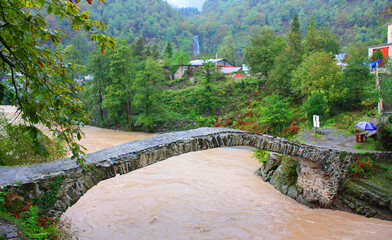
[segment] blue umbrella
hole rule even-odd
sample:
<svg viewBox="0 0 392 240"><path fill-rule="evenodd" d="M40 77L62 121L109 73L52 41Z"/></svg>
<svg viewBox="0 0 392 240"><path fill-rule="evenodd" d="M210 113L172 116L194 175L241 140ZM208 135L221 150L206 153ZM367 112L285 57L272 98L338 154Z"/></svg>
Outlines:
<svg viewBox="0 0 392 240"><path fill-rule="evenodd" d="M364 121L360 122L354 126L356 127L363 130L368 131L373 131L377 129L375 125L372 123L368 121Z"/></svg>

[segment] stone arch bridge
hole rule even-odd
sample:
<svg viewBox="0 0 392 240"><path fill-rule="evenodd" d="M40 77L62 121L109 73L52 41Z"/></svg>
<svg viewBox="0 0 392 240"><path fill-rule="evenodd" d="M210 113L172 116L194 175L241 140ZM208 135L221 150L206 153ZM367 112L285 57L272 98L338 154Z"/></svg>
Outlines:
<svg viewBox="0 0 392 240"><path fill-rule="evenodd" d="M346 175L347 169L352 162L364 156L357 153L343 152L333 149L329 149L318 146L303 144L278 137L225 128L200 128L193 130L161 134L148 139L132 142L110 148L87 155L86 161L94 167L89 171L85 171L70 159L64 159L51 162L27 166L5 167L0 167L0 188L7 187L22 192L30 198L43 196L53 191L53 182L60 176L62 180L59 185L58 190L49 214L53 216L59 216L70 206L74 204L81 196L100 181L113 177L119 174L124 174L170 157L193 151L197 151L211 148L235 146L249 146L291 156L300 162L301 169L299 175L297 184L307 192L313 194L318 200L320 205L326 207L330 206L334 197L338 190L340 182ZM376 161L392 158L392 153L376 152L366 154Z"/></svg>

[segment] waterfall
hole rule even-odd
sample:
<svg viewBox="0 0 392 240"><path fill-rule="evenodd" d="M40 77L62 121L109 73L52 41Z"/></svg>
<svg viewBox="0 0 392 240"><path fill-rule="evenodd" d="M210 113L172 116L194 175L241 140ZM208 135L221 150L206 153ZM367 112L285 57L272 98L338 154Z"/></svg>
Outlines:
<svg viewBox="0 0 392 240"><path fill-rule="evenodd" d="M198 35L196 35L195 37L194 35L193 42L193 50L195 55L198 55L200 52L200 48Z"/></svg>

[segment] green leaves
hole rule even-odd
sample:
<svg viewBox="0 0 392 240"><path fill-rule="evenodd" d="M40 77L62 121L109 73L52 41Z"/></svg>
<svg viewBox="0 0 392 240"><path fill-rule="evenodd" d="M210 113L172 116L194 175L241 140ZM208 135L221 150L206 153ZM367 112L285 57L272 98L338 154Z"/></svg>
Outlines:
<svg viewBox="0 0 392 240"><path fill-rule="evenodd" d="M335 61L332 59L330 54L319 52L315 52L307 56L298 68L294 71L292 80L291 85L295 93L304 98L306 98L311 95L312 92L317 91L324 91L326 94L329 103L333 103L337 101L339 97L345 93L345 90L341 88L342 86L341 82L342 78L342 74L340 70L336 65Z"/></svg>
<svg viewBox="0 0 392 240"><path fill-rule="evenodd" d="M133 85L133 90L136 94L134 98L133 107L134 105L137 116L136 124L141 125L148 131L153 130L154 125L159 117L163 115L164 109L162 105L160 84L161 85L164 79L162 72L163 70L160 65L157 61L149 57L146 60L144 69L138 72L137 76Z"/></svg>
<svg viewBox="0 0 392 240"><path fill-rule="evenodd" d="M10 1L0 0L0 6L2 10L2 23L0 41L2 45L1 52L0 65L4 66L0 71L1 75L10 75L6 83L12 86L8 95L13 96L10 103L16 105L23 112L22 119L33 124L42 124L46 126L61 139L65 140L73 153L73 157L78 159L78 163L83 163L83 148L74 142L82 137L81 126L89 120L84 111L82 101L77 96L78 88L73 81L73 75L68 74L76 69L76 65L63 63L60 52L51 50L42 43L49 42L57 44L65 37L63 31L49 30L39 10L45 9L49 13L56 15L61 19L65 19L71 23L72 28L79 30L90 31L90 37L98 41L103 50L114 47L115 43L114 39L103 34L106 25L102 22L90 20L88 12L80 12L78 7L72 1L60 0L34 0L30 1L8 0ZM28 131L34 139L38 139L41 133L32 128ZM37 149L44 150L37 140L33 144Z"/></svg>
<svg viewBox="0 0 392 240"><path fill-rule="evenodd" d="M264 124L271 134L280 135L284 127L288 125L289 121L292 116L292 110L289 108L290 106L288 99L281 99L281 97L275 93L264 98L264 104L259 107L260 124Z"/></svg>
<svg viewBox="0 0 392 240"><path fill-rule="evenodd" d="M251 45L245 49L244 59L246 60L250 67L252 73L261 73L265 76L267 76L269 71L273 68L277 55L281 52L285 45L284 38L278 37L274 34L273 30L265 26L259 34L255 34L251 39Z"/></svg>

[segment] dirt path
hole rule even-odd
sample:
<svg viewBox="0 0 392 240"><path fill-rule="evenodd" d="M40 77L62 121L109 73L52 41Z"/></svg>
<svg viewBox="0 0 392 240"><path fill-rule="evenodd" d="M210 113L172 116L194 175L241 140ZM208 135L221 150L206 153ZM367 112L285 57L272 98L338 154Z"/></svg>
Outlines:
<svg viewBox="0 0 392 240"><path fill-rule="evenodd" d="M373 150L361 148L362 149L355 149L353 145L357 144L355 135L351 135L343 134L340 130L333 128L322 128L318 130L324 134L317 134L317 138L313 136L314 130L309 130L301 132L297 137L296 140L309 144L331 148L350 152L367 151L373 151Z"/></svg>

